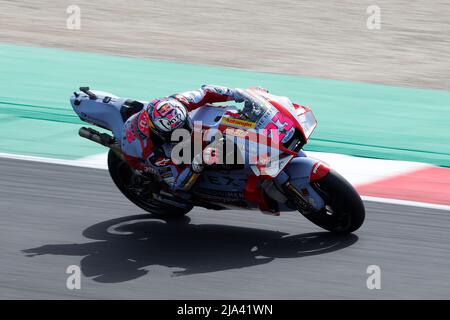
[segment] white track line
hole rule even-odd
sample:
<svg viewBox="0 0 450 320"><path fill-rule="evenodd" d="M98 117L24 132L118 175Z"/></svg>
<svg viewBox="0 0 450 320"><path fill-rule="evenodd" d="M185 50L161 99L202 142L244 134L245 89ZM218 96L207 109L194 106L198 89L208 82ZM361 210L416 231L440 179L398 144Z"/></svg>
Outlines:
<svg viewBox="0 0 450 320"><path fill-rule="evenodd" d="M418 207L435 209L440 210L445 210L450 211L450 206L446 205L428 203L412 201L407 200L393 199L377 197L365 196L361 196L361 197L364 201L375 202L392 204Z"/></svg>
<svg viewBox="0 0 450 320"><path fill-rule="evenodd" d="M312 158L318 159L330 165L335 170L347 179L353 186L358 186L376 182L391 177L406 174L423 168L430 167L430 165L422 163L406 161L390 160L367 158L358 157L340 154L317 152L305 152Z"/></svg>
<svg viewBox="0 0 450 320"><path fill-rule="evenodd" d="M52 158L40 157L23 155L19 155L4 153L0 153L0 158L14 159L19 160L38 162L53 164L56 164L72 166L89 168L102 169L107 170L106 154L97 155L95 156L91 156L75 160L68 160ZM101 157L105 159L103 162L98 160Z"/></svg>
<svg viewBox="0 0 450 320"><path fill-rule="evenodd" d="M0 158L14 159L19 160L38 162L53 164L73 166L80 167L107 170L107 154L100 154L86 157L75 160L66 160L51 158L31 156L10 154L6 153L0 153ZM392 204L418 207L450 211L450 206L437 204L396 199L362 196L361 198L366 201ZM351 164L352 172L346 172L345 168L342 164L338 166L337 171L347 178L351 174L352 179L348 180L353 183L357 181L360 182L360 179L355 178L356 174L354 171L354 166L356 157L321 153L317 153L307 152L309 153L317 158L325 160L333 167L333 160L335 156L339 159L345 159L347 164ZM415 163L409 163L407 171L426 165ZM370 164L373 169L376 159L369 159ZM378 160L381 161L389 161L389 164L396 161L386 160ZM377 174L376 180L380 179L380 174ZM399 174L404 173L405 169L399 171ZM368 159L360 158L367 162ZM362 180L367 181L367 176Z"/></svg>

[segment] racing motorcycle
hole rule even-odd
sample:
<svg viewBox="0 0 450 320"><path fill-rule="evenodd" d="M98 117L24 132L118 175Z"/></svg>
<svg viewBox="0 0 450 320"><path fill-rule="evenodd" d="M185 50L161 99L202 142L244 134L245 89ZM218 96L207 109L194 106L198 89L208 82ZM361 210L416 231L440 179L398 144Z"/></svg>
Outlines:
<svg viewBox="0 0 450 320"><path fill-rule="evenodd" d="M107 92L92 90L87 87L81 87L79 91L74 92L70 99L74 112L85 122L104 129L100 132L90 127L82 127L79 131L80 136L109 148L108 159L108 167L111 178L120 191L133 203L144 210L155 214L175 217L185 215L195 206L216 210L236 209L257 210L267 214L278 215L282 212L300 212L304 217L325 230L340 233L349 233L355 231L363 224L365 216L365 208L359 195L350 183L325 163L307 156L303 148L318 124L311 108L294 103L287 97L273 95L259 88L239 89L243 102L217 106L206 105L188 113L193 123L201 123L201 128L194 129L193 135L199 131L208 131L212 141L216 132L226 132L224 141L231 142L234 147L225 149L238 153L239 159L253 159L255 151L264 150L264 156L259 156L255 161L241 161L237 163L222 163L206 166L199 179L189 191L190 198L183 197L172 191L158 179L139 179L140 174L134 170L123 160L119 142L123 139L123 125L129 117L143 109L148 102L119 97ZM247 133L271 130L259 135L265 139L249 139Z"/></svg>

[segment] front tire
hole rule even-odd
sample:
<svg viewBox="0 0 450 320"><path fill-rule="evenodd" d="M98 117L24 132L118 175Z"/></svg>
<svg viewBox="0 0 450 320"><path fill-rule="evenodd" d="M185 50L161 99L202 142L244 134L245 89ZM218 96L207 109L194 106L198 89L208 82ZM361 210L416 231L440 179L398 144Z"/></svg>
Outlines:
<svg viewBox="0 0 450 320"><path fill-rule="evenodd" d="M365 210L364 205L359 195L352 185L344 178L332 169L327 175L314 183L313 187L325 201L325 208L318 212L314 212L304 215L309 220L318 226L329 231L339 233L350 233L355 231L361 227L365 219Z"/></svg>
<svg viewBox="0 0 450 320"><path fill-rule="evenodd" d="M130 166L113 151L111 149L108 154L108 171L113 181L122 194L133 203L142 209L150 213L151 213L168 218L174 218L181 217L188 213L191 209L184 209L169 205L169 204L153 199L151 192L141 194L131 187L132 183L132 177L134 174Z"/></svg>

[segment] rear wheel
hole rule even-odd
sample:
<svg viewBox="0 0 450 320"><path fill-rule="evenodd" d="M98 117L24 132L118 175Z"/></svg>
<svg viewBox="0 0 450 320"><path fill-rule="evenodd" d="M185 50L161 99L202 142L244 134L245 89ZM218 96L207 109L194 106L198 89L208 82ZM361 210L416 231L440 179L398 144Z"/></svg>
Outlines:
<svg viewBox="0 0 450 320"><path fill-rule="evenodd" d="M318 212L313 212L305 215L306 218L315 224L326 230L339 233L350 233L358 229L363 224L365 217L365 210L364 205L358 193L348 181L332 169L327 175L314 183L314 188L321 196L324 200L326 205L324 209Z"/></svg>
<svg viewBox="0 0 450 320"><path fill-rule="evenodd" d="M134 172L126 162L117 155L114 151L110 150L108 154L108 169L111 177L115 184L125 197L142 209L148 212L166 217L181 217L188 213L191 209L184 209L173 206L164 202L164 203L153 198L153 193L151 189L136 188L133 179ZM155 185L151 187L155 190Z"/></svg>

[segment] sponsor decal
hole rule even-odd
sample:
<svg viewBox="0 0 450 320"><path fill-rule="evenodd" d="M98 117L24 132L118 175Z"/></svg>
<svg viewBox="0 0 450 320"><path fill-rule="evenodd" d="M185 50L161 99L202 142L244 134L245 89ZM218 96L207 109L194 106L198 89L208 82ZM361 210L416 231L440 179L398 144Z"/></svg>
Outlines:
<svg viewBox="0 0 450 320"><path fill-rule="evenodd" d="M316 181L327 175L330 170L329 166L321 162L316 162L311 170L310 179L311 182Z"/></svg>
<svg viewBox="0 0 450 320"><path fill-rule="evenodd" d="M275 115L274 114L274 113L270 111L266 111L261 117L257 123L257 126L255 126L259 129L260 128L265 128L271 121L271 116Z"/></svg>
<svg viewBox="0 0 450 320"><path fill-rule="evenodd" d="M165 116L169 113L174 109L172 105L168 102L158 105L157 108L159 114L164 117Z"/></svg>
<svg viewBox="0 0 450 320"><path fill-rule="evenodd" d="M271 134L271 130L275 130L279 132L279 136L280 140L284 143L286 142L293 136L295 129L293 121L289 118L284 116L281 112L278 112L272 117L271 122L264 128L269 131L269 137Z"/></svg>
<svg viewBox="0 0 450 320"><path fill-rule="evenodd" d="M150 120L147 112L145 111L141 112L140 113L137 122L137 126L141 135L142 139L149 137L149 124ZM144 137L142 137L143 134Z"/></svg>
<svg viewBox="0 0 450 320"><path fill-rule="evenodd" d="M125 127L125 136L127 140L129 143L133 142L136 138L136 123L138 120L138 116L136 115L138 114L134 115L126 122Z"/></svg>
<svg viewBox="0 0 450 320"><path fill-rule="evenodd" d="M241 114L236 111L232 111L228 110L225 113L225 115L231 117L236 118L240 118L241 116ZM227 107L226 105L225 107Z"/></svg>
<svg viewBox="0 0 450 320"><path fill-rule="evenodd" d="M285 129L281 129L280 132L280 136L284 134L284 136L281 140L282 143L286 143L287 142L293 137L295 130L295 128L293 127L287 131Z"/></svg>
<svg viewBox="0 0 450 320"><path fill-rule="evenodd" d="M130 124L129 123L126 127L125 133L125 137L126 137L128 143L132 143L135 139L135 136L134 135Z"/></svg>
<svg viewBox="0 0 450 320"><path fill-rule="evenodd" d="M169 158L161 158L163 157L156 159L154 163L156 167L157 166L160 167L169 165L170 163L171 165L171 159Z"/></svg>
<svg viewBox="0 0 450 320"><path fill-rule="evenodd" d="M210 175L204 174L202 177L202 179L210 184L215 185L224 186L241 187L245 184L247 180L243 178L238 178L225 175L219 176Z"/></svg>
<svg viewBox="0 0 450 320"><path fill-rule="evenodd" d="M182 124L181 114L177 113L175 114L173 113L167 116L168 122L171 128L176 128Z"/></svg>
<svg viewBox="0 0 450 320"><path fill-rule="evenodd" d="M225 125L242 128L249 129L253 129L256 125L256 123L239 119L233 118L223 117L221 123Z"/></svg>
<svg viewBox="0 0 450 320"><path fill-rule="evenodd" d="M195 190L203 196L201 197L205 197L213 198L213 199L225 202L233 202L237 200L243 200L244 196L243 192L237 191L227 191L210 189L202 188L198 188Z"/></svg>
<svg viewBox="0 0 450 320"><path fill-rule="evenodd" d="M250 134L246 131L241 129L233 128L227 128L224 133L226 134L224 135L229 135L244 138L248 136L246 135Z"/></svg>
<svg viewBox="0 0 450 320"><path fill-rule="evenodd" d="M147 135L145 135L139 128L138 130L140 120L139 119L141 115L139 114L135 114L137 115L134 115L129 119L125 125L125 135L129 144L133 141L137 138L138 138L142 141L148 138L149 134L149 130L147 126ZM141 129L145 132L145 128ZM141 113L145 113L147 112L143 112Z"/></svg>

